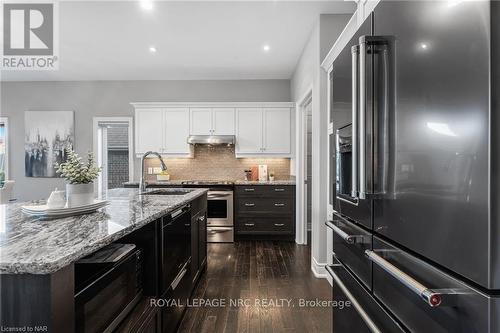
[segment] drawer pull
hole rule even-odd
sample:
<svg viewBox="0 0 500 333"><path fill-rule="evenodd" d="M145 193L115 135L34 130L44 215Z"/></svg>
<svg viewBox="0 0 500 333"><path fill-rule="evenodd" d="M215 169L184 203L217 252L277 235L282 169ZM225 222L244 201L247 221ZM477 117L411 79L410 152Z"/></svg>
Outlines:
<svg viewBox="0 0 500 333"><path fill-rule="evenodd" d="M245 203L245 206L248 207L253 207L256 205L253 203Z"/></svg>
<svg viewBox="0 0 500 333"><path fill-rule="evenodd" d="M251 227L255 225L254 223L245 223L245 226L247 226Z"/></svg>
<svg viewBox="0 0 500 333"><path fill-rule="evenodd" d="M253 192L256 190L253 188L245 188L244 191L247 192Z"/></svg>
<svg viewBox="0 0 500 333"><path fill-rule="evenodd" d="M286 205L283 203L275 203L274 206L278 207L282 207Z"/></svg>
<svg viewBox="0 0 500 333"><path fill-rule="evenodd" d="M440 306L445 299L448 306L453 304L454 302L453 298L461 293L453 289L432 289L428 288L395 266L372 250L365 250L365 253L370 260L416 294L427 303L430 307L434 308Z"/></svg>
<svg viewBox="0 0 500 333"><path fill-rule="evenodd" d="M275 190L274 188L275 192L283 192L286 190L283 188L275 188Z"/></svg>
<svg viewBox="0 0 500 333"><path fill-rule="evenodd" d="M349 244L362 243L364 239L363 235L350 235L345 232L339 228L339 227L332 223L332 222L329 221L325 224L330 228L340 237L346 242Z"/></svg>
<svg viewBox="0 0 500 333"><path fill-rule="evenodd" d="M325 266L327 270L333 278L333 279L342 291L350 301L363 320L369 328L371 332L376 333L383 333L376 325L356 299L347 288L341 280L333 270L329 266Z"/></svg>
<svg viewBox="0 0 500 333"><path fill-rule="evenodd" d="M280 227L286 225L283 223L275 223L274 226Z"/></svg>

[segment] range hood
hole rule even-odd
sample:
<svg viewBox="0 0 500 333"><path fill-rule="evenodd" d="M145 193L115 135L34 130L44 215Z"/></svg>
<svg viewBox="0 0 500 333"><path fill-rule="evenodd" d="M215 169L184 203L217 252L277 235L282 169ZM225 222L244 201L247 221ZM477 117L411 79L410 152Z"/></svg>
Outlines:
<svg viewBox="0 0 500 333"><path fill-rule="evenodd" d="M188 137L187 142L189 144L193 144L193 145L197 144L210 145L234 145L235 143L235 136L233 135L192 135Z"/></svg>

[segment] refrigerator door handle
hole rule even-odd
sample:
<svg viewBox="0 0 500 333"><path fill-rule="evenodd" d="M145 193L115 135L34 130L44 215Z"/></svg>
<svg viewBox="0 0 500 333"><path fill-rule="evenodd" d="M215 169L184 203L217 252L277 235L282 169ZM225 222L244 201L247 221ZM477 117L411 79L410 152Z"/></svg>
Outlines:
<svg viewBox="0 0 500 333"><path fill-rule="evenodd" d="M326 269L330 274L335 282L351 303L362 319L369 328L372 333L383 333L377 326L374 321L370 318L367 312L366 312L358 301L351 293L342 281L332 269L328 266L326 266Z"/></svg>
<svg viewBox="0 0 500 333"><path fill-rule="evenodd" d="M336 225L330 221L325 222L327 226L331 229L348 244L363 243L364 240L363 235L352 235L348 234Z"/></svg>
<svg viewBox="0 0 500 333"><path fill-rule="evenodd" d="M359 170L358 176L359 178L359 199L366 199L366 123L366 96L367 92L366 85L366 73L367 43L360 36L359 55Z"/></svg>
<svg viewBox="0 0 500 333"><path fill-rule="evenodd" d="M416 294L431 307L434 308L441 306L454 306L457 302L457 296L465 294L462 291L450 288L446 289L431 289L425 286L395 266L372 250L365 250L365 253L370 260Z"/></svg>
<svg viewBox="0 0 500 333"><path fill-rule="evenodd" d="M359 49L359 45L355 45L351 47L352 63L352 158L351 173L352 177L351 192L351 196L354 198L358 198L358 79Z"/></svg>

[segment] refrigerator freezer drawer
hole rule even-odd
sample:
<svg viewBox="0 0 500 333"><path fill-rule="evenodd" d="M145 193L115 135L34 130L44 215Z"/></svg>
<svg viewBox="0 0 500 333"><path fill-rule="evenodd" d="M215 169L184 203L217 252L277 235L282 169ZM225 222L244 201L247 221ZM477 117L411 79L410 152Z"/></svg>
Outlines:
<svg viewBox="0 0 500 333"><path fill-rule="evenodd" d="M333 279L333 300L338 302L343 301L343 306L333 306L333 333L370 333L397 333L405 331L382 307L354 277L342 264L335 264L332 266L327 266L327 270ZM350 302L349 307L347 302Z"/></svg>
<svg viewBox="0 0 500 333"><path fill-rule="evenodd" d="M341 217L334 215L332 221L327 222L327 226L333 230L333 251L338 259L354 273L358 279L362 281L367 288L371 291L371 284L372 264L365 254L365 250L371 250L372 246L372 234Z"/></svg>
<svg viewBox="0 0 500 333"><path fill-rule="evenodd" d="M234 240L234 228L232 227L207 227L207 242L210 243L229 242L233 242Z"/></svg>
<svg viewBox="0 0 500 333"><path fill-rule="evenodd" d="M498 327L500 298L486 295L402 250L390 245L374 236L373 245L373 251L367 251L367 254L373 262L373 293L411 332L462 332L473 333L498 332Z"/></svg>

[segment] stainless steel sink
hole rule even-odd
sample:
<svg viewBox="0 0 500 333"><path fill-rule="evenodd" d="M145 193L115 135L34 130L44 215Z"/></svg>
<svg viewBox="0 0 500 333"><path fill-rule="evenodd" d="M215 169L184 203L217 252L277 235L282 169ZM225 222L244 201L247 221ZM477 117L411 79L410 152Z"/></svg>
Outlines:
<svg viewBox="0 0 500 333"><path fill-rule="evenodd" d="M157 190L153 190L140 193L143 195L165 195L180 196L188 194L192 192L193 191L192 189L180 190L173 190L163 189L159 189Z"/></svg>

